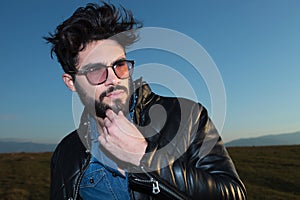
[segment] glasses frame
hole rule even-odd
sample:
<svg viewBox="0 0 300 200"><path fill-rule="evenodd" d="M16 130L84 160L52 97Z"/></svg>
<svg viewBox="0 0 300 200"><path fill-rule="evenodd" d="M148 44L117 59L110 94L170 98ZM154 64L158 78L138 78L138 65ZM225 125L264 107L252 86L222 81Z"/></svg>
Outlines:
<svg viewBox="0 0 300 200"><path fill-rule="evenodd" d="M71 72L72 74L79 75L85 75L86 78L91 85L98 85L102 84L107 80L108 76L108 68L112 67L113 71L117 78L121 79L125 79L131 76L133 72L134 66L134 60L121 59L116 61L113 64L108 66L100 64L100 66L95 66L82 70L76 70L75 72ZM87 75L90 71L91 72L101 68L105 68L106 72L106 77L104 80L104 81L97 83L92 83L89 79ZM116 69L118 64L122 62L126 62L131 64L129 66L127 63L129 74L127 77L124 77L122 78L118 76L115 70Z"/></svg>

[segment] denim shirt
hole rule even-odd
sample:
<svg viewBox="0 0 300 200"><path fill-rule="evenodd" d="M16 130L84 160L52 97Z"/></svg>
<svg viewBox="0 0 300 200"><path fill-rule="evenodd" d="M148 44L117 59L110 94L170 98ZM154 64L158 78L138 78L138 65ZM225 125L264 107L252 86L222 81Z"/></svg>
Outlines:
<svg viewBox="0 0 300 200"><path fill-rule="evenodd" d="M82 199L87 200L108 200L112 199L117 200L128 200L130 199L128 187L128 176L126 172L125 176L121 173L120 173L115 162L108 157L99 147L100 144L98 140L98 131L97 124L94 118L89 117L90 123L91 145L91 149L92 157L88 167L84 174L80 184L80 190L79 192Z"/></svg>

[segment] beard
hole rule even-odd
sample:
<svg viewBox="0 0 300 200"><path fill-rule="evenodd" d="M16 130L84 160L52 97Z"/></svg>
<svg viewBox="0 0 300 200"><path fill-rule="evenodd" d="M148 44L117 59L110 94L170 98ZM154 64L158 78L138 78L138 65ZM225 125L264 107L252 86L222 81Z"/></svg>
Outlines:
<svg viewBox="0 0 300 200"><path fill-rule="evenodd" d="M127 88L126 87L117 85L118 86L113 86L109 88L108 89L108 90L104 92L100 95L99 99L95 100L95 101L94 105L96 117L97 116L101 118L105 118L106 116L106 110L109 109L113 110L116 114L120 111L122 111L126 117L129 111L129 92ZM122 90L128 95L125 101L125 103L122 103L121 99L116 99L112 101L111 105L104 103L103 102L104 97L109 93L114 91L117 90Z"/></svg>
<svg viewBox="0 0 300 200"><path fill-rule="evenodd" d="M99 97L95 99L89 96L86 91L80 85L75 83L76 85L76 89L78 93L82 103L83 103L86 109L89 113L93 115L104 119L106 116L106 111L109 109L113 110L117 115L121 110L125 116L129 113L129 108L130 100L132 89L132 82L130 78L129 90L127 87L118 85L116 86L109 87L107 90L102 93L101 93ZM108 93L115 91L116 90L123 90L127 95L127 99L126 97L124 104L121 99L113 99L109 106L109 104L103 102L104 99Z"/></svg>

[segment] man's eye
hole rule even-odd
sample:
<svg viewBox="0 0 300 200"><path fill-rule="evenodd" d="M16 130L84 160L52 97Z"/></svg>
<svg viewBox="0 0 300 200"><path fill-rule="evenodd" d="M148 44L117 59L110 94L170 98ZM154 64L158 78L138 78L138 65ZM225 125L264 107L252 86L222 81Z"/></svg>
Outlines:
<svg viewBox="0 0 300 200"><path fill-rule="evenodd" d="M91 72L105 69L105 67L103 67L99 66L101 67L96 67L88 69L89 72Z"/></svg>
<svg viewBox="0 0 300 200"><path fill-rule="evenodd" d="M92 68L87 70L88 72L92 72L96 70L96 68Z"/></svg>
<svg viewBox="0 0 300 200"><path fill-rule="evenodd" d="M116 63L116 66L123 66L127 63L125 61L121 61L121 62Z"/></svg>

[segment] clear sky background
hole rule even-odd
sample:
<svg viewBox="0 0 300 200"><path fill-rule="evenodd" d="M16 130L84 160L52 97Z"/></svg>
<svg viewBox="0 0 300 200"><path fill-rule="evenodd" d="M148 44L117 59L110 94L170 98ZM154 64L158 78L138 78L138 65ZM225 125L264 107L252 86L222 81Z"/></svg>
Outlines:
<svg viewBox="0 0 300 200"><path fill-rule="evenodd" d="M221 134L225 141L247 137L254 137L267 134L286 133L300 130L300 0L256 0L246 1L230 0L226 1L206 0L181 1L167 0L132 1L123 1L114 1L133 11L136 17L142 21L147 26L168 28L184 33L202 45L217 65L223 79L227 98L227 111L224 129ZM63 72L56 60L52 60L49 54L50 48L42 38L55 29L57 25L70 16L78 6L83 6L89 1L78 1L56 0L46 1L31 0L23 1L1 1L0 12L0 23L1 27L0 38L1 77L0 82L1 95L0 114L0 138L18 138L36 142L56 143L75 128L72 111L72 93L64 86L61 76ZM141 63L154 62L162 63L164 57L149 55L142 51L136 59ZM210 102L209 95L204 86L202 102L210 111Z"/></svg>

